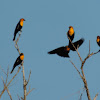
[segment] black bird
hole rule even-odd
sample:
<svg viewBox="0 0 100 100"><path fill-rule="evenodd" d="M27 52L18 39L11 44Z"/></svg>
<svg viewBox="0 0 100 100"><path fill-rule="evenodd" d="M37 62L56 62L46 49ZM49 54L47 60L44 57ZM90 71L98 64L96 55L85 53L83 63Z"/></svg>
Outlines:
<svg viewBox="0 0 100 100"><path fill-rule="evenodd" d="M74 30L75 29L71 26L69 26L69 29L67 33L68 40L70 37L69 44L71 39L72 42L73 41L75 33Z"/></svg>
<svg viewBox="0 0 100 100"><path fill-rule="evenodd" d="M20 55L16 60L13 66L13 68L11 72L12 73L16 66L22 63L22 62L24 58L24 54L22 52Z"/></svg>
<svg viewBox="0 0 100 100"><path fill-rule="evenodd" d="M14 36L13 41L15 41L16 34L20 31L21 31L21 30L23 26L23 22L26 20L24 19L22 17L16 26L14 33Z"/></svg>
<svg viewBox="0 0 100 100"><path fill-rule="evenodd" d="M62 57L69 57L69 53L71 49L72 51L77 51L75 50L75 47L76 49L79 48L83 43L84 42L84 39L82 38L79 40L71 44L70 42L68 46L63 46L48 52L48 54L56 54ZM72 45L72 44L74 44ZM73 45L75 45L73 46Z"/></svg>
<svg viewBox="0 0 100 100"><path fill-rule="evenodd" d="M97 40L96 41L99 47L100 45L100 36L97 36Z"/></svg>

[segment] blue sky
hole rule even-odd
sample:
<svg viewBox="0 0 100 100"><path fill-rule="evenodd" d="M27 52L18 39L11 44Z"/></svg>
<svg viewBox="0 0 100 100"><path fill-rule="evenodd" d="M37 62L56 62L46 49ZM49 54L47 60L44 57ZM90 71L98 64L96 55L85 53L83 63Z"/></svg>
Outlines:
<svg viewBox="0 0 100 100"><path fill-rule="evenodd" d="M83 83L74 67L69 61L69 60L73 61L79 70L81 64L78 56L76 52L69 52L70 58L63 58L56 55L48 55L47 52L58 47L68 45L68 40L66 34L70 25L74 27L75 33L75 37L73 41L75 41L83 37L85 40L84 44L78 49L83 60L87 56L89 48L88 47L90 39L91 45L91 52L95 52L99 50L96 40L97 35L100 35L100 8L100 0L83 0L85 1L79 0L41 0L11 0L5 1L7 0L1 0L0 5L0 27L1 25L0 32L1 33L0 40L0 66L6 71L8 66L12 69L14 62L18 56L18 52L16 50L14 46L13 39L14 30L20 18L25 18L25 22L22 30L22 34L18 43L21 52L23 52L25 56L24 63L26 79L28 78L29 73L30 69L32 71L31 78L29 84L32 88L36 89L28 95L27 100L78 100L83 87ZM85 63L84 70L88 85L90 92L92 100L96 93L100 92L100 82L99 78L100 74L100 69L99 64L100 54L98 54L93 56ZM17 93L20 97L23 95L22 78L22 73L21 70L13 82L13 83L17 81L17 83L9 88L13 99L17 100ZM5 93L0 100L10 100L7 93ZM87 100L86 94L84 90L82 99ZM12 75L9 75L9 81L14 74L17 70L17 66ZM6 77L5 76L0 69L0 76ZM2 81L0 81L0 86L4 87L3 86ZM100 96L96 99L99 100Z"/></svg>

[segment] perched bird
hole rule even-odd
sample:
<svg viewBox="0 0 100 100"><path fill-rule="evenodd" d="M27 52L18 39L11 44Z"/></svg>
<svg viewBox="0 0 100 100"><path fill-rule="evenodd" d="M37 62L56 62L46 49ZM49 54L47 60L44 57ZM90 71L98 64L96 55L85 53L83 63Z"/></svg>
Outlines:
<svg viewBox="0 0 100 100"><path fill-rule="evenodd" d="M16 60L13 66L13 68L11 72L12 73L16 66L22 63L22 62L24 58L24 54L22 52L20 55Z"/></svg>
<svg viewBox="0 0 100 100"><path fill-rule="evenodd" d="M75 32L74 33L74 28L71 26L69 26L69 29L67 33L68 40L70 37L69 44L71 39L72 42L73 41Z"/></svg>
<svg viewBox="0 0 100 100"><path fill-rule="evenodd" d="M68 46L63 46L53 50L52 51L48 52L48 54L56 54L62 57L69 57L69 53L71 49L72 51L77 51L75 50L76 47L76 49L80 47L83 44L84 41L84 39L82 38L79 40L71 44L68 45ZM74 44L72 45L72 44ZM74 45L74 46L73 46Z"/></svg>
<svg viewBox="0 0 100 100"><path fill-rule="evenodd" d="M100 45L100 36L97 36L97 40L96 41L99 47Z"/></svg>
<svg viewBox="0 0 100 100"><path fill-rule="evenodd" d="M24 23L25 19L21 18L16 26L14 33L14 36L13 41L15 41L16 34L20 31L21 31L21 30L23 26L23 21Z"/></svg>

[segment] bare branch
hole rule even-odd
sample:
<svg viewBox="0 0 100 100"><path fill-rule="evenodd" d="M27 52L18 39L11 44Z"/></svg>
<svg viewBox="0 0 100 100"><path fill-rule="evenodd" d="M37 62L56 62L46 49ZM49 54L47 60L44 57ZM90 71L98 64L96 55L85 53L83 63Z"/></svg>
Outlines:
<svg viewBox="0 0 100 100"><path fill-rule="evenodd" d="M18 70L11 80L9 82L6 87L8 87L13 80L19 72L20 71L20 67L19 66ZM0 99L2 95L5 91L6 89L5 86L0 95Z"/></svg>
<svg viewBox="0 0 100 100"><path fill-rule="evenodd" d="M82 63L81 68L82 69L84 65L84 64L88 58L92 57L91 56L96 54L100 52L100 50L97 51L97 52L89 54L84 60Z"/></svg>
<svg viewBox="0 0 100 100"><path fill-rule="evenodd" d="M8 86L9 87L10 87L16 84L19 80L20 79L17 80L13 83Z"/></svg>
<svg viewBox="0 0 100 100"><path fill-rule="evenodd" d="M7 71L6 83L7 84L9 72L9 65Z"/></svg>
<svg viewBox="0 0 100 100"><path fill-rule="evenodd" d="M73 62L70 60L70 61L77 71L81 78L83 78L81 74Z"/></svg>
<svg viewBox="0 0 100 100"><path fill-rule="evenodd" d="M5 75L7 75L5 71L3 70L1 66L0 67L0 68Z"/></svg>
<svg viewBox="0 0 100 100"><path fill-rule="evenodd" d="M15 42L14 40L15 44L15 47L19 53L20 55L21 52L20 51L17 43L20 37L21 33L20 32L19 36Z"/></svg>
<svg viewBox="0 0 100 100"><path fill-rule="evenodd" d="M26 100L26 84L25 75L23 63L22 62L22 67L23 71L22 69L23 75L23 82L24 94L24 100Z"/></svg>
<svg viewBox="0 0 100 100"><path fill-rule="evenodd" d="M82 63L82 59L78 51L78 47L76 50L76 48L69 37L68 36L67 34L67 36L71 43L75 49Z"/></svg>
<svg viewBox="0 0 100 100"><path fill-rule="evenodd" d="M0 78L2 79L4 86L4 88L6 88L8 94L11 100L12 100L11 94L10 93L3 79L3 77Z"/></svg>
<svg viewBox="0 0 100 100"><path fill-rule="evenodd" d="M84 87L85 87L88 99L89 100L91 100L89 91L87 83L83 69L81 69L82 71L83 79Z"/></svg>
<svg viewBox="0 0 100 100"><path fill-rule="evenodd" d="M30 69L29 77L27 82L26 85L28 85L30 79L31 71Z"/></svg>
<svg viewBox="0 0 100 100"><path fill-rule="evenodd" d="M27 92L26 97L30 92L34 90L35 88L30 89L32 90L29 89L28 94Z"/></svg>
<svg viewBox="0 0 100 100"><path fill-rule="evenodd" d="M96 99L99 94L97 93L94 98L93 100L97 100Z"/></svg>
<svg viewBox="0 0 100 100"><path fill-rule="evenodd" d="M80 96L79 100L82 100L82 96L85 89L84 87L83 90L83 91Z"/></svg>

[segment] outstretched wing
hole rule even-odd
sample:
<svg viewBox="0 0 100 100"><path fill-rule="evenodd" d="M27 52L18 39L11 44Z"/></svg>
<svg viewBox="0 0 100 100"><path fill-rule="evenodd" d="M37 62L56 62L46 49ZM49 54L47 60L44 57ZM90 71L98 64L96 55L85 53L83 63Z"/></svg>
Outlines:
<svg viewBox="0 0 100 100"><path fill-rule="evenodd" d="M70 50L75 51L75 48L77 49L78 48L81 46L83 43L84 42L84 39L82 38L79 40L73 43L73 45L70 42L68 47L70 48ZM73 46L73 45L75 45ZM75 46L75 47L74 47Z"/></svg>
<svg viewBox="0 0 100 100"><path fill-rule="evenodd" d="M66 47L62 46L64 47L60 47L49 52L47 53L50 54L56 54L62 57L69 57L68 53L70 52L66 50Z"/></svg>

